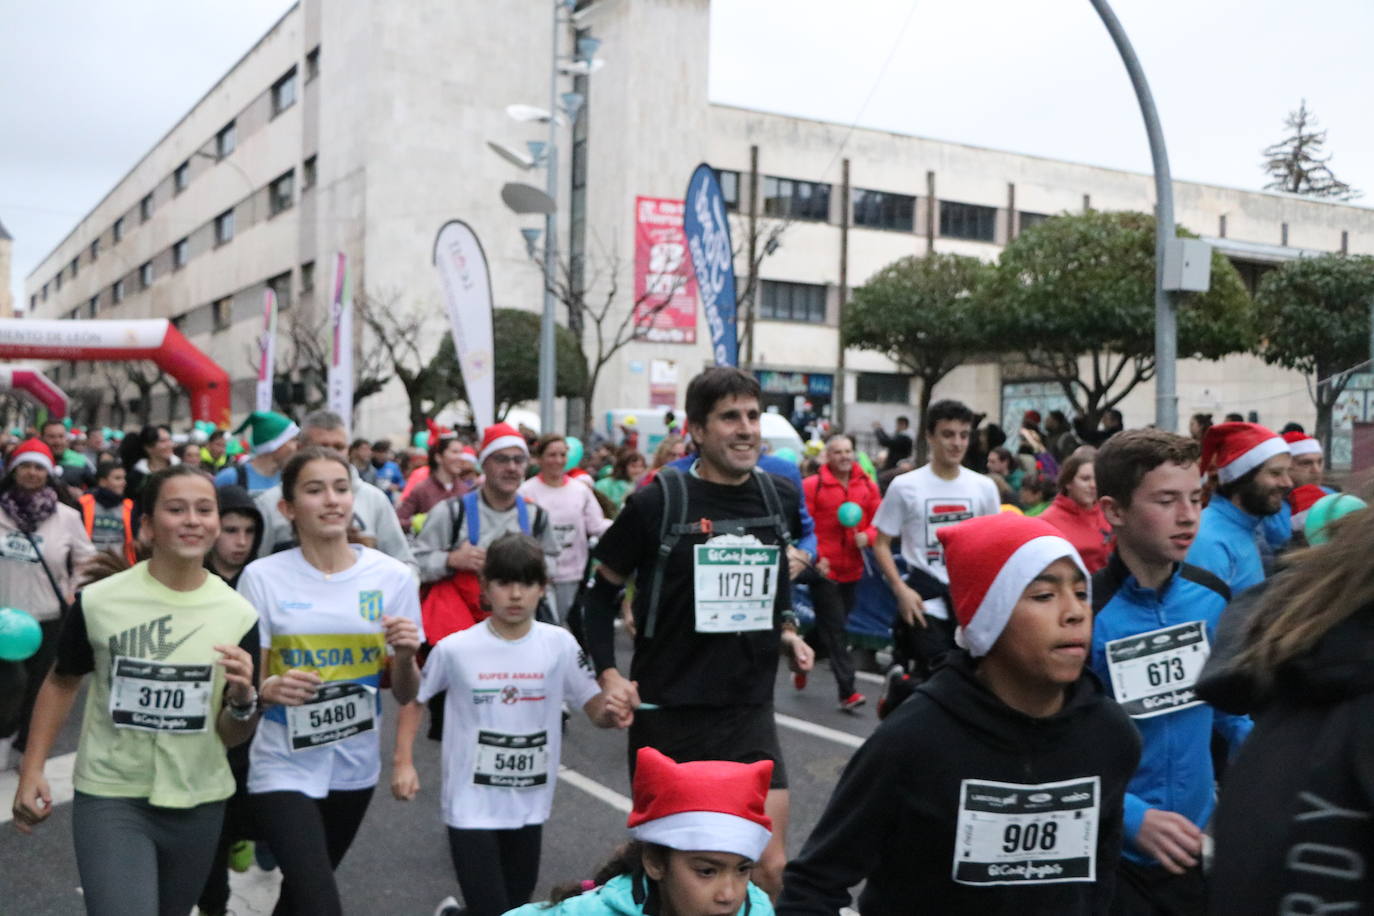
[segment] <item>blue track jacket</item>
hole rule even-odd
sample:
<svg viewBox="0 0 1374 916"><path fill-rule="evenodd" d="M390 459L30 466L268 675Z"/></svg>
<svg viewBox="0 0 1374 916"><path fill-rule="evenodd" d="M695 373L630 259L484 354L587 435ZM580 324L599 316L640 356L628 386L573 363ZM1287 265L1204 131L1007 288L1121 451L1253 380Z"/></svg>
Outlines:
<svg viewBox="0 0 1374 916"><path fill-rule="evenodd" d="M1265 577L1260 551L1256 538L1262 519L1239 508L1218 493L1202 512L1198 534L1186 557L1187 563L1201 568L1220 578L1229 587L1231 595L1238 595L1245 590L1263 581Z"/></svg>
<svg viewBox="0 0 1374 916"><path fill-rule="evenodd" d="M1133 721L1141 733L1143 746L1140 764L1128 787L1124 802L1125 857L1140 864L1159 864L1133 844L1149 807L1181 813L1201 829L1207 824L1214 807L1214 771L1210 748L1213 729L1227 741L1230 754L1234 754L1253 726L1248 716L1227 715L1205 704ZM1106 642L1192 621L1204 621L1210 646L1215 644L1216 623L1231 594L1224 583L1206 570L1182 563L1159 591L1142 588L1115 552L1106 567L1094 574L1091 590L1095 612L1091 668L1111 691L1105 646Z"/></svg>

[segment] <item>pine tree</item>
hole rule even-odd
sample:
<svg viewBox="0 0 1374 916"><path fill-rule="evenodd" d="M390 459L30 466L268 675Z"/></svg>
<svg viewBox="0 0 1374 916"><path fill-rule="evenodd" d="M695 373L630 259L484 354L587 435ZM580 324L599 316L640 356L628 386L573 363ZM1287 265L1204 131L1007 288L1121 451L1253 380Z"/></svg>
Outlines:
<svg viewBox="0 0 1374 916"><path fill-rule="evenodd" d="M1264 188L1316 197L1350 200L1360 197L1362 193L1334 176L1328 164L1332 158L1331 154L1322 155L1327 135L1327 130L1315 130L1318 123L1314 113L1308 110L1304 98L1298 110L1289 112L1284 124L1292 133L1279 142L1264 149L1263 154L1266 158L1262 168L1273 178Z"/></svg>

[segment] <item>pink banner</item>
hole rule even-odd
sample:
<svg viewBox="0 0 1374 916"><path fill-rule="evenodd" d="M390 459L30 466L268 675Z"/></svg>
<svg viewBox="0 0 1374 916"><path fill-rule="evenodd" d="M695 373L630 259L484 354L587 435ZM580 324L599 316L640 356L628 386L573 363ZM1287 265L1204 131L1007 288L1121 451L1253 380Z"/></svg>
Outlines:
<svg viewBox="0 0 1374 916"><path fill-rule="evenodd" d="M696 342L696 315L697 285L688 256L683 223L684 203L679 200L637 197L635 204L635 271L634 275L635 323L643 339L653 342L691 344Z"/></svg>

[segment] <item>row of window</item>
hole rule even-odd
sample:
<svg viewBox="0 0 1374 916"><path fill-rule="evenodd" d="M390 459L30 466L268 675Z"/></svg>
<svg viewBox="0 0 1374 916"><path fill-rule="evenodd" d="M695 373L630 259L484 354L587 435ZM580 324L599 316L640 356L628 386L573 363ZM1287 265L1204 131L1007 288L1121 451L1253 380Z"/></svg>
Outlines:
<svg viewBox="0 0 1374 916"><path fill-rule="evenodd" d="M292 106L297 99L297 68L293 66L270 87L271 116L275 117ZM218 161L227 157L236 150L237 134L237 120L232 120L216 133L214 140L214 156ZM31 295L30 308L36 308L39 300L47 301L50 285L54 292L61 291L65 273L73 280L79 275L80 261L79 254L47 284L43 286L40 293ZM189 187L190 158L175 167L172 176L172 188L174 197ZM313 80L319 73L320 49L318 45L307 54L305 61L306 82ZM151 220L154 204L154 194L150 192L141 198L138 207L139 225ZM112 224L110 233L113 245L123 241L126 230L126 218L120 215ZM89 259L93 262L98 258L101 248L98 236L89 246ZM313 157L309 160L310 172L305 187L313 185ZM276 207L278 196L274 192L271 205L273 214L287 207ZM219 241L219 216L216 220L216 236ZM232 237L232 214L229 221L229 237ZM286 197L290 197L290 187L288 183Z"/></svg>
<svg viewBox="0 0 1374 916"><path fill-rule="evenodd" d="M233 323L233 295L216 300L209 304L212 331L226 331ZM293 303L291 277L292 272L288 271L268 279L265 285L275 293L279 310L289 309ZM89 299L85 304L69 311L65 317L72 319L92 319L97 317L101 310L101 296L97 294ZM300 292L304 294L314 289L314 261L303 263L300 268ZM140 290L145 290L151 286L153 279L153 267L150 261L141 266L137 274ZM125 281L121 279L111 286L111 299L114 304L122 302L125 297ZM184 313L172 319L174 326L182 329L189 313Z"/></svg>

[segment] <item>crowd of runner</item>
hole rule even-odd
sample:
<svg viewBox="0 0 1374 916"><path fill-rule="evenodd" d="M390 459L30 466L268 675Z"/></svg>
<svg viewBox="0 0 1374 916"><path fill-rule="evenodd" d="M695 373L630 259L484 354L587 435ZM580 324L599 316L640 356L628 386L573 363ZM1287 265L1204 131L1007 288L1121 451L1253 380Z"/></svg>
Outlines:
<svg viewBox="0 0 1374 916"><path fill-rule="evenodd" d="M279 915L344 913L335 875L386 772L395 798L416 797L415 741L441 740L440 814L447 826L455 889L436 914L660 914L666 916L865 913L1298 914L1374 912L1374 514L1328 481L1322 444L1292 423L1279 433L1239 417L1193 416L1189 435L1126 426L1113 410L1097 426L1028 410L1010 435L958 401L935 401L919 421L875 428L876 454L808 413L794 417L807 447L768 455L760 436L760 387L747 372L715 367L691 380L684 415L647 454L632 426L596 443L496 423L479 431L430 427L408 447L352 438L339 415L253 413L239 430L78 430L61 421L0 435L0 603L36 620L36 650L0 666L0 767L19 770L13 824L27 834L53 811L45 764L83 689L72 834L86 908L92 914L225 914L229 869L280 868ZM827 658L839 710L864 716L847 621L863 605L889 626L878 728L850 760L802 852L788 861L789 782L772 710L780 660L803 691ZM628 842L533 905L567 717L577 710L624 741L634 793ZM383 726L396 733L390 768L382 766ZM398 703L395 723L382 721L384 690Z"/></svg>

